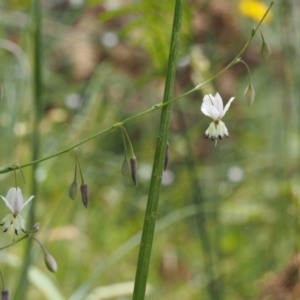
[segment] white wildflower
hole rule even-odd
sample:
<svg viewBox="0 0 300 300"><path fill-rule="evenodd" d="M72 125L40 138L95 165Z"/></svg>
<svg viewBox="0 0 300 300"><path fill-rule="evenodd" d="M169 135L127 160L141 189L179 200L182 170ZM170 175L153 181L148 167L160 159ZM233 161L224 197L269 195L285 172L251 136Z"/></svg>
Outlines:
<svg viewBox="0 0 300 300"><path fill-rule="evenodd" d="M22 193L20 188L10 188L6 196L7 197L0 196L3 200L8 208L11 212L11 213L6 216L1 222L0 225L3 226L3 232L6 232L10 226L11 225L13 225L16 236L21 230L26 233L25 225L25 221L21 215L19 214L22 210L34 197L35 196L31 196L24 204Z"/></svg>
<svg viewBox="0 0 300 300"><path fill-rule="evenodd" d="M229 132L223 121L221 121L231 104L235 97L230 98L224 109L222 99L218 92L216 95L214 96L210 94L204 96L203 102L201 106L201 111L206 115L213 119L205 133L206 137L214 140L221 139L225 136L226 138L229 137Z"/></svg>

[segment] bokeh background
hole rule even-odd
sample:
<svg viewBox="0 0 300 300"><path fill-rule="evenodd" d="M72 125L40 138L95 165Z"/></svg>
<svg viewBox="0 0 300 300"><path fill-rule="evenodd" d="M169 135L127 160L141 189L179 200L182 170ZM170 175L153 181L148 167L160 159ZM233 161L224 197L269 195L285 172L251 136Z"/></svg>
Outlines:
<svg viewBox="0 0 300 300"><path fill-rule="evenodd" d="M204 88L206 92L221 94L226 103L231 96L236 97L224 119L231 137L218 142L216 149L212 141L205 139L204 134L211 120L200 112L203 93L197 92L174 103L169 138L171 153L169 168L164 174L149 276L147 299L186 300L299 299L299 206L300 202L299 171L300 146L299 127L299 90L300 86L299 51L299 22L300 4L293 0L278 0L261 28L266 41L273 51L267 61L260 55L261 39L258 34L241 58L249 65L256 96L254 105L250 107L244 102L243 95L248 79L244 64L236 65ZM138 0L42 0L41 53L42 57L41 94L37 103L34 98L34 22L33 1L0 0L0 78L3 94L0 105L0 168L30 162L36 149L40 158L62 150L97 132L162 101L175 1ZM26 199L35 191L35 216L41 227L36 236L56 259L59 271L54 275L47 271L43 259L43 253L36 242L31 246L32 264L24 269L28 240L0 252L1 269L13 299L63 299L80 300L112 299L125 300L131 298L138 254L139 236L142 227L159 122L159 110L125 124L138 160L138 187L133 186L130 176L123 176L120 171L124 158L124 148L121 133L118 129L80 146L77 151L89 191L89 208L84 209L79 193L74 201L69 199L68 190L74 176L74 154L70 152L40 163L35 171L30 166L23 169L26 185L17 171L18 182ZM244 45L269 4L265 1L237 0L190 0L185 2L174 96L178 96L214 75L231 61ZM14 173L1 174L0 194L5 195L14 182ZM0 247L13 241L13 231L0 234ZM29 279L27 289L19 289L25 269ZM1 219L8 213L5 203L0 203ZM24 210L28 225L32 223L30 208ZM38 119L38 136L33 132ZM35 116L36 104L42 108Z"/></svg>

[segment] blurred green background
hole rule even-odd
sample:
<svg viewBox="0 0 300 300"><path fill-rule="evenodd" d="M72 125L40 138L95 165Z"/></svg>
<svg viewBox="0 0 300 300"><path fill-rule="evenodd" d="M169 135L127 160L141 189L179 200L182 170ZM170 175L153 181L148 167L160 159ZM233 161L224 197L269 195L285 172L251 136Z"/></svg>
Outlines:
<svg viewBox="0 0 300 300"><path fill-rule="evenodd" d="M260 54L261 40L258 34L242 57L249 66L256 95L255 104L251 108L244 103L243 94L247 84L247 71L242 64L236 65L205 88L206 92L219 92L226 103L231 96L236 97L224 119L231 138L218 142L216 149L213 142L205 139L204 134L211 120L200 112L202 93L195 93L174 103L169 138L171 153L169 168L164 175L149 277L148 299L180 300L193 299L227 300L254 299L300 299L298 260L296 255L299 249L299 157L300 142L299 131L299 27L300 3L290 0L277 0L270 16L261 28L266 41L272 49L271 57L265 61ZM91 135L162 101L175 1L137 0L48 0L42 2L42 96L38 99L42 107L39 125L39 157L44 157L68 147ZM42 252L37 243L32 245L33 263L28 271L29 285L27 292L19 299L65 299L78 300L115 299L122 300L131 299L138 253L139 235L143 222L158 128L159 110L125 124L138 160L138 187L133 186L130 176L123 177L120 170L125 155L121 132L116 130L80 146L77 151L89 190L89 208L84 209L79 194L74 202L68 198L68 190L74 175L74 154L70 152L39 164L34 176L38 185L35 201L36 219L42 228L36 235L58 262L58 274L50 274L44 265ZM32 1L0 0L0 81L4 90L0 106L0 168L32 161L35 104L33 85L34 49ZM265 1L191 0L185 2L178 65L174 95L178 96L214 75L231 61L245 44L254 26L269 3ZM26 240L0 253L1 269L13 299L18 287L27 244ZM32 194L32 167L23 168L26 185L18 174L18 181L26 199ZM13 173L1 174L0 194L5 196L9 188L14 185ZM10 243L14 236L12 231L1 235L0 247ZM7 214L7 208L1 203L1 218Z"/></svg>

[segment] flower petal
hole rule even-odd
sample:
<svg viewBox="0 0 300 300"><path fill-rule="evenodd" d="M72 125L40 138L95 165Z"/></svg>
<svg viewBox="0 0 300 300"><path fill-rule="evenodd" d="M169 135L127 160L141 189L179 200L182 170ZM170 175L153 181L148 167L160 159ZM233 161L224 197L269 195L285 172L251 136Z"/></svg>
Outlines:
<svg viewBox="0 0 300 300"><path fill-rule="evenodd" d="M211 138L213 140L217 138L218 137L217 134L216 126L214 122L211 122L208 128L205 133L205 134L207 138Z"/></svg>
<svg viewBox="0 0 300 300"><path fill-rule="evenodd" d="M24 203L23 203L19 211L19 212L23 210L23 208L36 196L32 196Z"/></svg>
<svg viewBox="0 0 300 300"><path fill-rule="evenodd" d="M15 224L14 222L15 228L15 232L17 235L20 230L21 230L25 233L26 233L25 222L25 221L21 215L17 215L15 219Z"/></svg>
<svg viewBox="0 0 300 300"><path fill-rule="evenodd" d="M201 108L202 113L210 117L215 120L219 118L220 115L218 111L212 104L208 103L202 103Z"/></svg>
<svg viewBox="0 0 300 300"><path fill-rule="evenodd" d="M5 217L3 219L0 224L0 226L3 226L3 232L6 232L10 226L12 223L13 225L13 216L14 215L10 214Z"/></svg>
<svg viewBox="0 0 300 300"><path fill-rule="evenodd" d="M22 193L20 189L21 188L10 188L7 194L6 199L9 203L12 208L13 208L13 212L19 213L18 212L20 211L21 207L23 204L23 198Z"/></svg>
<svg viewBox="0 0 300 300"><path fill-rule="evenodd" d="M6 198L0 195L0 196L5 203L9 210L13 213L15 213L14 209L10 204Z"/></svg>
<svg viewBox="0 0 300 300"><path fill-rule="evenodd" d="M210 94L206 94L208 95L205 95L203 99L203 103L204 103L214 106L214 96Z"/></svg>
<svg viewBox="0 0 300 300"><path fill-rule="evenodd" d="M18 218L14 218L14 222L13 223L15 233L17 236L20 231L21 229L20 223Z"/></svg>
<svg viewBox="0 0 300 300"><path fill-rule="evenodd" d="M216 93L216 96L214 98L214 105L219 112L219 115L220 117L223 116L223 101L220 95L218 94L220 93Z"/></svg>
<svg viewBox="0 0 300 300"><path fill-rule="evenodd" d="M222 119L223 117L229 108L232 102L235 98L236 97L234 97L230 98L230 99L227 103L225 107L221 116Z"/></svg>
<svg viewBox="0 0 300 300"><path fill-rule="evenodd" d="M219 122L219 123L217 127L217 136L221 139L225 136L227 138L229 137L229 133L227 128L224 122L220 121Z"/></svg>

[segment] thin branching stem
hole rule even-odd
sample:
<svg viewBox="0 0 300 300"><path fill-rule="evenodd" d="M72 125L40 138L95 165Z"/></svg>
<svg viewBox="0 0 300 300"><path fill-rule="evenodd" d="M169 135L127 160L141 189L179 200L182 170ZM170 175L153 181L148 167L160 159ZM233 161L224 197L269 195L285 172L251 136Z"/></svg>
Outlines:
<svg viewBox="0 0 300 300"><path fill-rule="evenodd" d="M169 100L166 102L159 103L146 110L134 115L114 124L113 125L90 136L84 139L73 145L62 150L39 159L34 160L30 162L18 165L18 168L23 168L37 164L55 157L68 152L84 144L121 126L133 120L150 113L156 110L161 109L164 107L201 89L207 84L211 82L217 78L229 69L234 65L240 61L242 55L245 51L249 45L260 26L263 21L269 12L274 3L272 0L267 10L261 20L251 32L251 34L248 40L244 46L239 52L233 60L224 68L216 74L204 82L199 84L194 88L184 93L179 96ZM10 166L0 170L0 174L6 173L10 172L14 170L14 166Z"/></svg>

